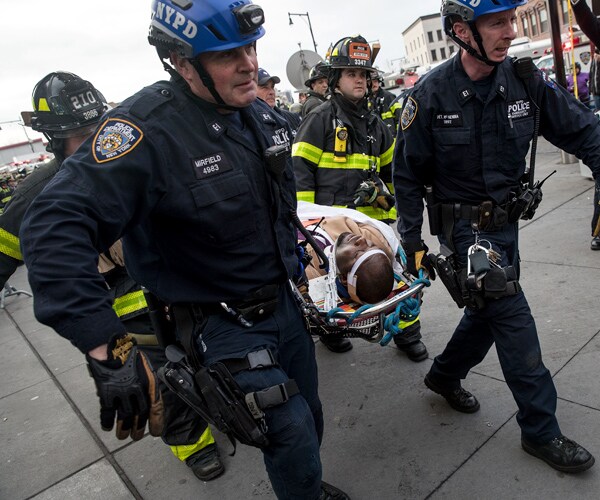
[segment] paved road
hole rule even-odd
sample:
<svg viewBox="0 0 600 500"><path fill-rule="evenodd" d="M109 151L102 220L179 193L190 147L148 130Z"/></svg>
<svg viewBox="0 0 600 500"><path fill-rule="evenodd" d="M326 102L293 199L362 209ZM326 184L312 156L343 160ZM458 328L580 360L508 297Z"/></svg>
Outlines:
<svg viewBox="0 0 600 500"><path fill-rule="evenodd" d="M597 499L600 495L600 465L578 476L563 475L520 450L519 430L515 420L516 406L505 383L494 351L471 373L464 384L481 402L481 411L470 416L452 411L441 398L426 389L422 381L434 355L442 350L461 314L438 281L426 291L422 317L424 337L431 358L415 365L393 347L383 347L354 339L354 351L336 356L317 344L322 399L324 404L326 424L322 453L324 479L343 488L354 499ZM232 458L226 438L218 439L228 472L214 482L200 483L186 467L176 460L161 440L147 436L137 443L122 442L99 428L97 400L81 354L47 327L36 322L32 312L32 298L10 296L0 314L0 499L192 499L274 499L258 450L240 446ZM562 154L542 140L538 155L539 178L556 168L560 171L547 183L542 204L535 219L521 226L523 283L538 326L545 363L552 372L559 395L558 416L564 433L585 445L600 459L600 328L597 286L600 281L600 254L589 251L593 183L580 175L578 164L559 165ZM18 288L29 289L24 268L20 268L10 283Z"/></svg>

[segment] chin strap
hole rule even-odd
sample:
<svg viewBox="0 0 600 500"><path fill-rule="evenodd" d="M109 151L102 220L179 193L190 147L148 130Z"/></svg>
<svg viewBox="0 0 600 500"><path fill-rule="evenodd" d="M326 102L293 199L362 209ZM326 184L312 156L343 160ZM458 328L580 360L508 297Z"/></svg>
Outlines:
<svg viewBox="0 0 600 500"><path fill-rule="evenodd" d="M470 55L490 66L495 67L501 64L501 62L496 62L489 60L485 51L480 33L477 29L474 21L469 21L468 24L479 49L479 54L475 48L469 45L457 36L451 27L449 37Z"/></svg>
<svg viewBox="0 0 600 500"><path fill-rule="evenodd" d="M56 138L49 134L43 131L43 135L47 138L48 143L47 144L46 151L53 153L56 160L60 165L65 160L64 153L64 139L60 138Z"/></svg>
<svg viewBox="0 0 600 500"><path fill-rule="evenodd" d="M200 98L201 97L195 96L195 97L202 100L206 104L219 109L223 109L233 111L238 111L244 108L237 107L226 104L215 88L214 83L210 75L198 60L197 58L187 58L196 71L203 84L209 91L213 97L218 102L214 103ZM159 58L166 72L168 72L171 77L176 80L181 79L181 75L170 65L166 61L159 53Z"/></svg>

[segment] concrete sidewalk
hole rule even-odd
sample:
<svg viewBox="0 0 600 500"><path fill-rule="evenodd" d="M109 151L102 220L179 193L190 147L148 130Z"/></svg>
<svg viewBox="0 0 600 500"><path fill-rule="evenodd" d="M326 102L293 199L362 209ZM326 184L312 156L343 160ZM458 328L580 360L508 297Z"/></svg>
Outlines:
<svg viewBox="0 0 600 500"><path fill-rule="evenodd" d="M585 473L573 476L557 472L520 449L520 432L515 420L516 405L505 382L494 350L469 376L463 385L480 399L481 411L471 415L456 413L442 399L425 388L422 381L434 357L444 347L461 315L438 279L426 292L422 311L423 335L431 357L423 363L413 363L391 346L385 348L355 339L353 351L339 355L316 345L320 372L320 392L325 412L325 437L322 450L325 480L344 489L353 499L597 499L600 495L600 463ZM274 497L258 450L240 445L235 456L227 456L231 449L225 437L217 435L227 471L223 477L208 483L199 482L187 467L176 460L160 439L147 436L138 442L118 441L112 433L100 431L98 401L81 353L50 329L38 323L32 313L32 298L11 296L0 316L0 499L199 499L233 500ZM553 374L559 397L557 414L564 434L584 445L600 460L600 318L597 285L600 281L600 253L589 250L593 182L580 176L578 164L560 165L561 153L543 140L539 142L536 177L541 179L555 168L559 171L546 183L543 201L535 219L521 225L522 283L538 326L544 362ZM23 267L9 281L15 288L29 289ZM430 249L439 245L431 239Z"/></svg>

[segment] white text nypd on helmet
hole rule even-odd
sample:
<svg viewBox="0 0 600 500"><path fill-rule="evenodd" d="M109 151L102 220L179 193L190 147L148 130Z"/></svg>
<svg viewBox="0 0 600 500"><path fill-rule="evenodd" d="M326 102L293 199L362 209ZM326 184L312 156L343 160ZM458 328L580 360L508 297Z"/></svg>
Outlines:
<svg viewBox="0 0 600 500"><path fill-rule="evenodd" d="M156 11L153 15L153 19L158 19L169 25L176 30L179 30L185 23L185 27L180 33L190 39L194 38L197 33L197 26L182 14L173 8L161 2L157 2Z"/></svg>

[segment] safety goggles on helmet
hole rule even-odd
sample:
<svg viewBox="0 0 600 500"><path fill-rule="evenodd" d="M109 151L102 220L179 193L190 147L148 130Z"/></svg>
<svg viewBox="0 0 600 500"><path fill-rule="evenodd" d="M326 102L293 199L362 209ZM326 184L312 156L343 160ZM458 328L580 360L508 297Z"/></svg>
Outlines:
<svg viewBox="0 0 600 500"><path fill-rule="evenodd" d="M32 98L34 111L31 117L31 126L33 130L49 134L56 138L65 138L83 135L92 131L108 108L104 97L91 83L74 74L65 72L52 72L39 81L34 88Z"/></svg>
<svg viewBox="0 0 600 500"><path fill-rule="evenodd" d="M161 58L167 58L170 50L186 58L193 58L204 52L223 51L247 45L262 37L265 32L263 26L265 18L262 8L248 0L242 0L235 2L220 0L152 0L152 17L148 39L151 45L156 46Z"/></svg>

